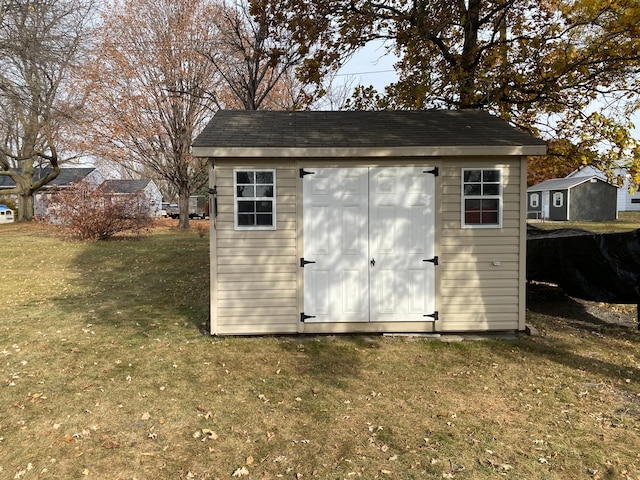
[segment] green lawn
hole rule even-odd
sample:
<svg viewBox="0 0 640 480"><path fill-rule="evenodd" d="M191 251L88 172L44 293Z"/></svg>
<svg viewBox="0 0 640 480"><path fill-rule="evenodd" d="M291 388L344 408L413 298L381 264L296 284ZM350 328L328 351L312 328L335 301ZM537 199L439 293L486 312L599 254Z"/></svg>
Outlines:
<svg viewBox="0 0 640 480"><path fill-rule="evenodd" d="M640 478L640 336L634 328L583 323L531 312L528 319L543 332L543 337L442 342L417 338L354 336L214 338L204 333L208 316L208 240L195 233L160 228L145 238L86 244L62 240L43 227L17 224L0 226L4 256L0 278L0 478L41 479L277 479L414 479L437 478L476 479L510 478L515 479Z"/></svg>

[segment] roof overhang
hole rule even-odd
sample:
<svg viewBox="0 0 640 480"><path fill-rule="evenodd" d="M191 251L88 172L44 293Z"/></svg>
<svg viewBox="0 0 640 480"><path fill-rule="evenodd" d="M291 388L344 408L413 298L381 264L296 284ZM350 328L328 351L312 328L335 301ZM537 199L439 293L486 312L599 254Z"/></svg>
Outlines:
<svg viewBox="0 0 640 480"><path fill-rule="evenodd" d="M223 158L326 158L400 157L434 157L521 156L534 156L545 155L547 151L546 145L522 145L516 146L511 145L507 146L438 146L378 147L270 147L203 147L196 146L192 147L192 154L196 157Z"/></svg>

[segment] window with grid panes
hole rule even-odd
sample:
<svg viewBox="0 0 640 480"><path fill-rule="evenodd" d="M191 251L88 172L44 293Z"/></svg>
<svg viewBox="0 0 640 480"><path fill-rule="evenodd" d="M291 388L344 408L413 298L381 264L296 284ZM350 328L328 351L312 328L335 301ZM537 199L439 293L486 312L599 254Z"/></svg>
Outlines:
<svg viewBox="0 0 640 480"><path fill-rule="evenodd" d="M247 170L236 169L234 173L234 214L235 228L239 230L276 230L276 211L275 196L276 184L275 169Z"/></svg>
<svg viewBox="0 0 640 480"><path fill-rule="evenodd" d="M502 169L490 168L482 169L462 169L462 226L467 228L490 227L502 227Z"/></svg>

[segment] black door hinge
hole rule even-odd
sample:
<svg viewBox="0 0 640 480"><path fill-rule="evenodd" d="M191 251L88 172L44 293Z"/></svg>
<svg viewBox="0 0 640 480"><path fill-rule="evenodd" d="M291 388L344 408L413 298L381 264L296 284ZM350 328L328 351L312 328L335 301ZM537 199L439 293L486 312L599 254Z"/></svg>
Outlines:
<svg viewBox="0 0 640 480"><path fill-rule="evenodd" d="M305 175L315 174L315 172L307 171L302 168L299 169L299 174L300 178L304 178Z"/></svg>
<svg viewBox="0 0 640 480"><path fill-rule="evenodd" d="M305 315L305 313L303 312L301 312L300 316L300 320L303 324L304 323L306 319L312 318L316 318L315 316Z"/></svg>
<svg viewBox="0 0 640 480"><path fill-rule="evenodd" d="M422 172L424 173L428 173L433 174L436 178L439 174L439 168L437 167L435 167L431 170L426 170Z"/></svg>
<svg viewBox="0 0 640 480"><path fill-rule="evenodd" d="M303 258L300 258L300 267L305 267L305 265L309 264L313 264L317 262L313 261L308 261Z"/></svg>
<svg viewBox="0 0 640 480"><path fill-rule="evenodd" d="M429 317L433 318L434 321L437 321L439 318L439 313L440 312L436 311L432 314L426 315L422 315L425 317Z"/></svg>
<svg viewBox="0 0 640 480"><path fill-rule="evenodd" d="M437 256L435 256L431 259L424 259L423 262L430 262L434 264L436 267L439 263L439 257Z"/></svg>

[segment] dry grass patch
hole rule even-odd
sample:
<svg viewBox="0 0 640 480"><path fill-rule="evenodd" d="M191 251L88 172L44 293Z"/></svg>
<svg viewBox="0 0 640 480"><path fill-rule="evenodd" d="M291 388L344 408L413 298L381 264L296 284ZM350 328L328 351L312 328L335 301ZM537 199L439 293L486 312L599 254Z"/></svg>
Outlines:
<svg viewBox="0 0 640 480"><path fill-rule="evenodd" d="M606 222L579 222L551 221L547 220L543 221L534 221L530 223L538 228L547 229L578 228L596 233L614 233L631 231L640 228L640 212L619 212L619 219Z"/></svg>
<svg viewBox="0 0 640 480"><path fill-rule="evenodd" d="M208 317L208 242L196 233L164 228L145 238L86 245L63 241L37 228L0 229L5 243L18 246L4 262L0 286L5 293L0 308L0 478L231 479L480 478L639 478L640 472L638 417L640 413L640 364L637 333L632 327L584 324L533 310L529 318L544 334L539 338L453 342L375 336L214 338L200 332Z"/></svg>

